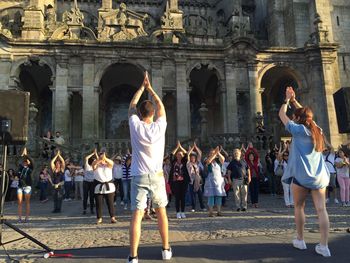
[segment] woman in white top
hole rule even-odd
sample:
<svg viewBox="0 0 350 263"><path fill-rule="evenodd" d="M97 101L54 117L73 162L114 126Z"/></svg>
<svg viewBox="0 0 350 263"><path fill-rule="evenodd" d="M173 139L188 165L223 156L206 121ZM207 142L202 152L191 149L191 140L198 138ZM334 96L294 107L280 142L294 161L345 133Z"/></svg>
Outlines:
<svg viewBox="0 0 350 263"><path fill-rule="evenodd" d="M335 161L335 165L337 170L337 179L340 187L340 191L342 206L348 206L350 205L349 200L350 195L349 192L350 184L349 171L350 163L343 150L340 149L338 152L338 157Z"/></svg>
<svg viewBox="0 0 350 263"><path fill-rule="evenodd" d="M122 160L121 156L118 155L113 158L114 162L112 173L113 174L113 178L116 189L114 200L114 202L116 202L117 196L117 189L118 189L120 197L121 204L122 206L124 205L123 200L123 196L124 196L122 180L123 174Z"/></svg>
<svg viewBox="0 0 350 263"><path fill-rule="evenodd" d="M111 223L116 223L116 221L114 213L115 213L113 204L115 192L115 186L113 182L112 170L113 166L113 161L107 158L105 152L101 152L99 155L99 159L95 160L92 166L94 171L95 179L95 193L97 216L97 224L102 224L102 207L103 199L105 199L108 207L109 213L111 219Z"/></svg>

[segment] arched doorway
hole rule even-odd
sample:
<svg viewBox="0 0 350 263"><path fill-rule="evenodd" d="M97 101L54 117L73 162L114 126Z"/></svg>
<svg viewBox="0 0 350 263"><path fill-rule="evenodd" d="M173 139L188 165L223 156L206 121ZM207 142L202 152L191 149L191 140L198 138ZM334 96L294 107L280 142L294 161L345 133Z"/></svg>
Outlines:
<svg viewBox="0 0 350 263"><path fill-rule="evenodd" d="M278 117L278 112L281 105L285 99L285 91L288 86L292 86L296 91L300 85L300 80L294 70L289 67L281 67L277 66L268 70L263 76L261 80L261 87L264 91L262 95L263 110L264 118L264 123L266 130L272 134L276 142L280 141L280 137L289 136L281 122ZM290 109L287 114L291 114Z"/></svg>
<svg viewBox="0 0 350 263"><path fill-rule="evenodd" d="M221 97L219 85L219 80L217 71L208 67L208 65L202 65L201 65L193 69L190 74L190 85L191 89L190 96L191 127L191 134L193 138L200 136L201 132L201 118L199 112L202 103L204 103L208 109L207 119L208 123L208 134L218 134L224 132L223 117L221 113L221 107L223 107L221 101Z"/></svg>
<svg viewBox="0 0 350 263"><path fill-rule="evenodd" d="M21 89L30 93L30 102L34 102L38 110L38 114L36 119L37 125L37 135L42 136L48 131L52 131L52 92L49 87L52 85L52 72L49 66L45 64L40 64L36 61L31 61L21 65L19 71L19 77Z"/></svg>
<svg viewBox="0 0 350 263"><path fill-rule="evenodd" d="M100 83L101 89L102 91L100 95L100 133L104 139L125 139L129 138L128 115L128 110L130 102L134 94L143 82L144 75L143 74L143 69L133 64L118 64L114 64L108 67L103 76ZM140 101L146 98L146 93L144 93Z"/></svg>

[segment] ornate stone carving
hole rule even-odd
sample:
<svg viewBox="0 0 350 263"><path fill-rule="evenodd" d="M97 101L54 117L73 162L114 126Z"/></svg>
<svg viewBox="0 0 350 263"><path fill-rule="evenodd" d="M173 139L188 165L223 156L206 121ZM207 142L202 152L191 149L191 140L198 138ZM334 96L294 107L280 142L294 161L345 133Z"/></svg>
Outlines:
<svg viewBox="0 0 350 263"><path fill-rule="evenodd" d="M70 11L65 11L62 16L62 21L59 26L52 34L51 39L54 40L96 40L96 37L93 31L89 28L84 26L84 16L78 7L77 0L74 0L74 5Z"/></svg>
<svg viewBox="0 0 350 263"><path fill-rule="evenodd" d="M57 18L55 9L50 4L47 8L45 15L45 28L48 33L52 33L57 27Z"/></svg>
<svg viewBox="0 0 350 263"><path fill-rule="evenodd" d="M8 38L12 38L13 37L11 31L3 27L2 23L0 21L0 34L2 34Z"/></svg>
<svg viewBox="0 0 350 263"><path fill-rule="evenodd" d="M98 36L99 40L104 41L119 41L132 40L136 38L146 36L148 35L144 28L144 22L148 16L147 14L143 15L135 12L128 9L125 3L121 3L118 9L111 9L106 11L104 10L100 10L99 17L99 21Z"/></svg>
<svg viewBox="0 0 350 263"><path fill-rule="evenodd" d="M314 32L310 34L309 39L305 44L306 46L311 45L317 45L321 43L329 43L328 34L329 34L328 30L323 27L323 22L319 14L317 13L315 14L314 25Z"/></svg>
<svg viewBox="0 0 350 263"><path fill-rule="evenodd" d="M251 33L250 17L244 14L243 13L241 6L236 5L232 14L231 21L231 25L230 32L233 37L244 37L250 35L252 32Z"/></svg>
<svg viewBox="0 0 350 263"><path fill-rule="evenodd" d="M2 25L3 34L10 38L16 38L21 36L22 29L23 25L22 19L23 13L23 9L18 7L12 7L3 11L0 10L0 21Z"/></svg>

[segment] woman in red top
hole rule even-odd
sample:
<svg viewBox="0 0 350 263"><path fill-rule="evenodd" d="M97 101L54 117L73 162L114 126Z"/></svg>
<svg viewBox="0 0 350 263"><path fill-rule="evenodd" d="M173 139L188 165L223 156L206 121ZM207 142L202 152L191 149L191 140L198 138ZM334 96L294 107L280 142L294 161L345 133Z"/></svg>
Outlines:
<svg viewBox="0 0 350 263"><path fill-rule="evenodd" d="M245 156L245 160L248 165L251 172L251 181L249 185L249 188L252 206L256 208L258 207L259 184L259 156L258 151L254 148L253 147L252 143L250 142L246 151Z"/></svg>

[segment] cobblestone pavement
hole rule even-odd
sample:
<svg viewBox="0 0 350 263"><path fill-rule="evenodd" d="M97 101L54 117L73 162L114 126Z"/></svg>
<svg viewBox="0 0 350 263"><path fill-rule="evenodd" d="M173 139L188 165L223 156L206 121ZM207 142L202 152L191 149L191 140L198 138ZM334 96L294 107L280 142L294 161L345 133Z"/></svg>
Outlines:
<svg viewBox="0 0 350 263"><path fill-rule="evenodd" d="M104 211L104 223L100 225L95 225L96 219L94 215L82 215L82 201L69 201L63 203L63 212L59 214L51 214L53 205L52 200L43 204L33 199L30 223L17 223L17 205L8 203L5 207L6 218L20 228L50 247L56 250L118 246L129 246L128 229L131 213L122 209L118 204L117 209L118 224L110 224L107 211ZM218 240L239 237L262 236L282 234L291 235L294 231L294 224L293 209L284 207L283 197L272 197L268 195L261 195L259 208L249 208L247 212L236 212L233 208L232 196L224 209L224 217L209 218L206 212L188 212L186 219L175 219L174 202L168 210L169 217L170 237L171 242L199 241L208 240ZM328 209L331 225L331 233L345 233L350 224L350 207L343 207L333 204L329 204ZM160 238L157 229L157 221L143 221L143 230L140 244L150 244L160 243ZM40 251L36 245L24 239L17 242L5 245L11 255L21 257L31 251ZM317 218L311 200L307 200L306 218L306 231L313 233L318 232ZM20 237L17 233L5 227L3 234L3 241ZM0 261L5 258L4 250L0 250ZM36 257L31 256L27 261L33 261Z"/></svg>

